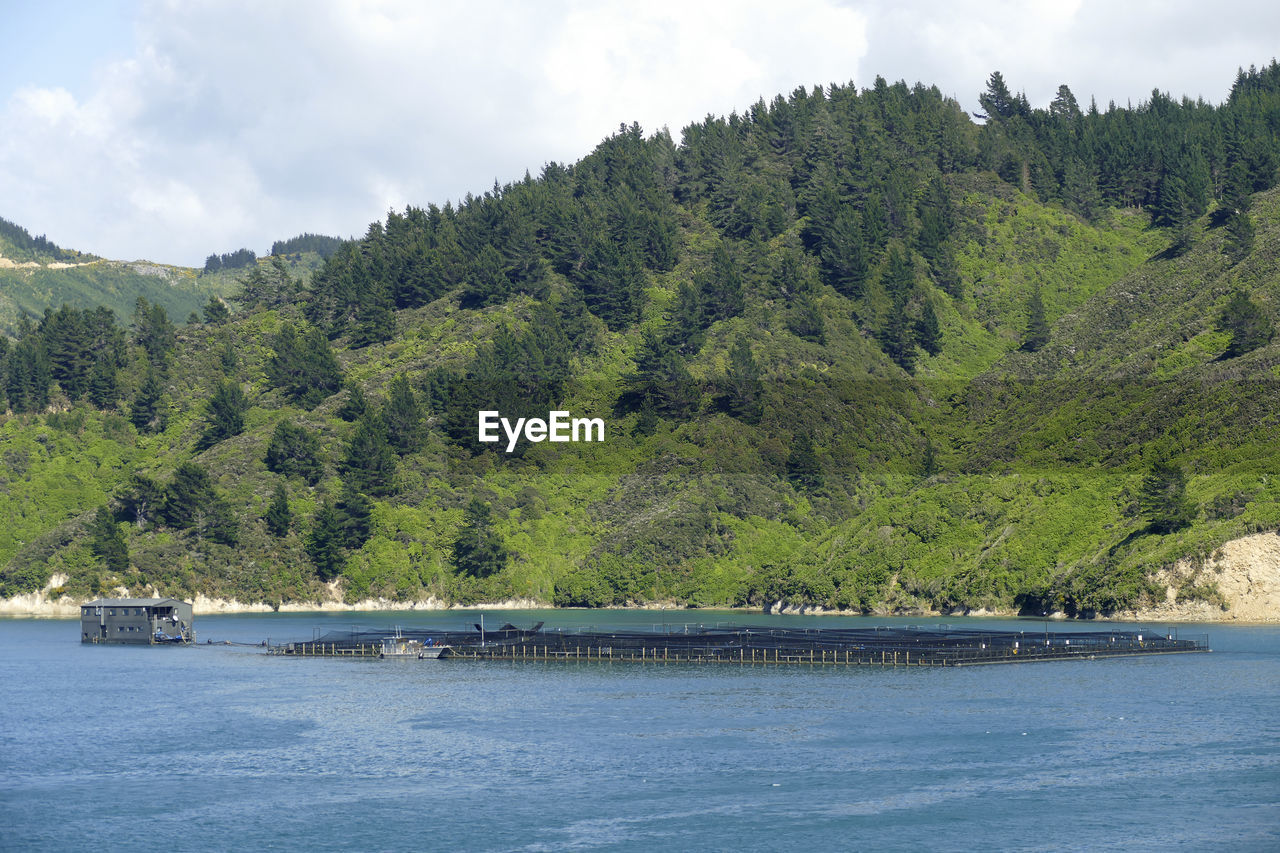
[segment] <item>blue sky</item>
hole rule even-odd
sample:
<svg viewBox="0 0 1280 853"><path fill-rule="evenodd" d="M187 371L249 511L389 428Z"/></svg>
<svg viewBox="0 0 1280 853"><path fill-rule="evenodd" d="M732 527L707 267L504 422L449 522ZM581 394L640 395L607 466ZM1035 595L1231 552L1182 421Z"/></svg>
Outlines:
<svg viewBox="0 0 1280 853"><path fill-rule="evenodd" d="M876 76L935 84L971 110L992 69L1042 106L1065 81L1082 101L1139 103L1155 88L1218 102L1226 96L1238 66L1267 63L1277 54L1278 4L1237 0L1210 5L1186 0L979 0L867 2L860 0L673 0L527 3L381 0L0 0L0 215L66 246L111 257L200 265L207 254L245 247L264 253L273 241L306 231L350 236L390 210L452 199L539 171L547 161L576 161L623 121L678 130L709 113L723 114L799 86L851 81L869 86Z"/></svg>
<svg viewBox="0 0 1280 853"><path fill-rule="evenodd" d="M91 3L72 0L4 0L0 5L0 57L0 93L7 95L22 87L63 87L74 93L85 94L91 85L94 70L107 62L127 58L134 50L134 22L139 4L133 0L99 0Z"/></svg>

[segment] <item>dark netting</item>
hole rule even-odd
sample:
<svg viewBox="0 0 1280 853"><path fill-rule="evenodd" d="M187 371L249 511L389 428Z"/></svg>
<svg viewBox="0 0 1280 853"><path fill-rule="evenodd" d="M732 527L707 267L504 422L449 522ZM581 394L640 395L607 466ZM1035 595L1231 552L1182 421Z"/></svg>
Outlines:
<svg viewBox="0 0 1280 853"><path fill-rule="evenodd" d="M811 662L892 665L953 665L1164 653L1209 651L1207 636L1179 637L1176 631L1001 631L946 627L786 628L767 626L687 626L657 630L546 630L540 624L525 630L509 624L496 629L449 630L426 628L332 631L311 641L272 646L276 654L382 656L393 638L402 650L406 641L413 648L443 648L441 658L494 659L734 662Z"/></svg>

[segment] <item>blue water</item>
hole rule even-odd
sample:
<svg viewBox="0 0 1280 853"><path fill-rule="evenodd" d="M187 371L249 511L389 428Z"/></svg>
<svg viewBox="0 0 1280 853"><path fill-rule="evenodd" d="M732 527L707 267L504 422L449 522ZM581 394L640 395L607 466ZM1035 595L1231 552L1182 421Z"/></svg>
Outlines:
<svg viewBox="0 0 1280 853"><path fill-rule="evenodd" d="M1280 627L1181 627L1183 633L1208 633L1214 654L946 669L880 669L584 663L383 662L269 657L252 647L139 648L82 646L74 621L0 619L0 848L384 850L1047 850L1280 850ZM310 639L316 630L399 625L461 627L476 616L453 614L196 616L200 638L249 642ZM488 624L649 625L664 617L642 613L488 613ZM835 626L857 620L759 617L752 620ZM670 622L744 618L701 613L665 617ZM871 619L866 625L923 621Z"/></svg>

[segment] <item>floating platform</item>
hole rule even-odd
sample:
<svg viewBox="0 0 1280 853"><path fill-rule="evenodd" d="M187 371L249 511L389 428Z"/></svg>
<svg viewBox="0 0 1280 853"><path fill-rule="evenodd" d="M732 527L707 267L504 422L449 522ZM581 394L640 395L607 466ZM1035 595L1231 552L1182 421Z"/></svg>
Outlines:
<svg viewBox="0 0 1280 853"><path fill-rule="evenodd" d="M1181 636L1175 631L997 631L946 627L782 628L769 626L685 627L677 631L631 631L545 630L539 625L525 631L508 624L497 630L456 631L397 628L397 640L415 642L426 648L444 647L438 657L442 660L591 661L653 663L703 663L777 665L786 664L897 667L902 666L957 666L1210 652L1207 635ZM356 631L333 632L309 642L297 642L268 646L269 655L382 658L386 632Z"/></svg>

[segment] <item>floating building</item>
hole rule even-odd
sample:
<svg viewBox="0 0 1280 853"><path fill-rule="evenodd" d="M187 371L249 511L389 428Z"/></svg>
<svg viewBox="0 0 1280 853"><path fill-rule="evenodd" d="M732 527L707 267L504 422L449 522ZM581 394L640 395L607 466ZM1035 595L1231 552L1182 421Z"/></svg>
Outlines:
<svg viewBox="0 0 1280 853"><path fill-rule="evenodd" d="M191 643L195 641L192 604L173 598L123 598L96 600L81 606L82 643L145 644Z"/></svg>

